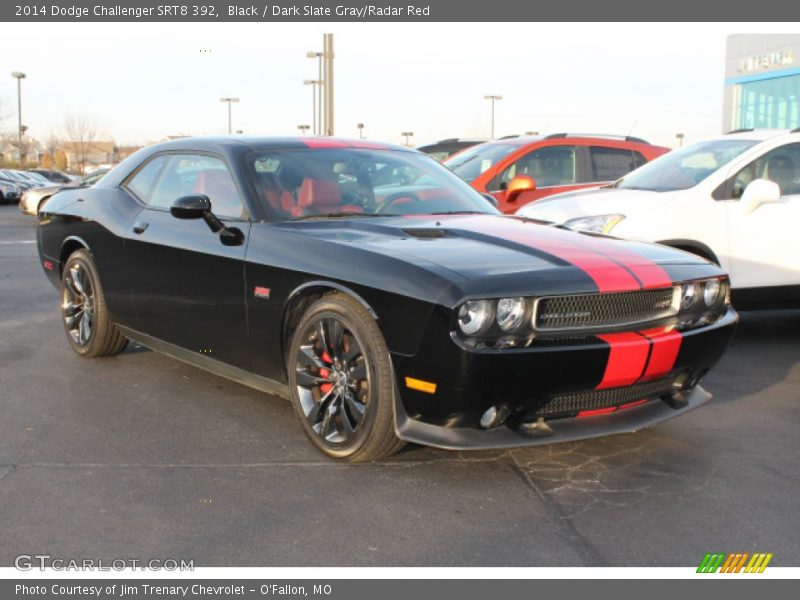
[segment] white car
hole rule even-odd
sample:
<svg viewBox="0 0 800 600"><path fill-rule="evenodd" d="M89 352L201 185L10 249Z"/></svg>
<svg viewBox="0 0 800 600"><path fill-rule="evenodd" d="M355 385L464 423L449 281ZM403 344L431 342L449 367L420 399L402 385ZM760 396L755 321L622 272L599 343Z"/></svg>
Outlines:
<svg viewBox="0 0 800 600"><path fill-rule="evenodd" d="M800 128L791 131L761 130L739 131L672 151L630 173L609 187L556 195L523 206L515 215L554 222L574 229L660 243L694 253L718 264L731 274L734 305L740 308L800 306L800 132Z"/></svg>

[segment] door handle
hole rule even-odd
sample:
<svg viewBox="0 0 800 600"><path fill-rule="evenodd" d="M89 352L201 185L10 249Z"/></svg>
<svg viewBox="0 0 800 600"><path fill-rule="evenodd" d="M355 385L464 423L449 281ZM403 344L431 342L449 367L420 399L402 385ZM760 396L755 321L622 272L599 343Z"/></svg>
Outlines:
<svg viewBox="0 0 800 600"><path fill-rule="evenodd" d="M134 224L133 228L133 232L137 234L141 234L148 228L149 224L150 223L142 222L138 222Z"/></svg>

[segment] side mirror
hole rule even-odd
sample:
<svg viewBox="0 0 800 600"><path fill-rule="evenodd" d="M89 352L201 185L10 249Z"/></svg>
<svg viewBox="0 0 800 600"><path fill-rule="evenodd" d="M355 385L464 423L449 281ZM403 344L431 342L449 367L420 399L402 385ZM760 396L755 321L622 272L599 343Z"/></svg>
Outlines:
<svg viewBox="0 0 800 600"><path fill-rule="evenodd" d="M506 202L516 202L522 192L533 191L536 189L536 185L535 181L532 177L524 175L518 175L510 181L506 189Z"/></svg>
<svg viewBox="0 0 800 600"><path fill-rule="evenodd" d="M498 208L499 204L496 198L492 195L488 193L481 193L481 194L493 207Z"/></svg>
<svg viewBox="0 0 800 600"><path fill-rule="evenodd" d="M772 181L765 179L756 179L746 186L740 201L744 211L750 213L757 209L761 204L779 202L781 198L781 191L779 185Z"/></svg>
<svg viewBox="0 0 800 600"><path fill-rule="evenodd" d="M212 212L210 199L204 195L192 195L180 197L173 202L170 208L171 216L181 219L203 219L213 233L219 234L222 245L233 246L241 245L244 240L244 235L241 230L235 227L228 227Z"/></svg>
<svg viewBox="0 0 800 600"><path fill-rule="evenodd" d="M170 208L170 212L173 217L181 219L197 219L202 218L211 213L211 201L206 195L190 195L178 198L173 202Z"/></svg>

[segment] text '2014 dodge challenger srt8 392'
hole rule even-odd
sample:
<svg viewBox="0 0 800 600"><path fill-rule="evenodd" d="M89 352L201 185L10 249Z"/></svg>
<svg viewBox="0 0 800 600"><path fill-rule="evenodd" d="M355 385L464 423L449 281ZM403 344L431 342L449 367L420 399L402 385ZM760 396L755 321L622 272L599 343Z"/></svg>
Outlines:
<svg viewBox="0 0 800 600"><path fill-rule="evenodd" d="M711 398L698 383L728 345L738 320L728 301L728 278L711 262L670 248L572 232L535 221L502 216L492 203L435 161L415 151L361 140L250 138L182 139L146 148L121 163L93 187L62 191L48 202L39 217L38 240L43 269L61 294L61 311L69 345L82 357L118 354L130 340L247 385L290 399L310 440L327 455L358 462L389 456L407 442L454 449L498 448L562 441L635 430L692 410Z"/></svg>

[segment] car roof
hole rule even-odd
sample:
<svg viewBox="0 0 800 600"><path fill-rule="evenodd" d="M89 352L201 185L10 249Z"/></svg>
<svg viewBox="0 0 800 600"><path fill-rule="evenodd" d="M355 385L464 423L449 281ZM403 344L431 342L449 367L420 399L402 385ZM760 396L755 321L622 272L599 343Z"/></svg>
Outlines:
<svg viewBox="0 0 800 600"><path fill-rule="evenodd" d="M380 150L390 150L412 152L416 151L406 147L368 140L331 137L298 136L292 137L266 137L237 135L235 136L225 136L191 137L167 141L149 147L148 150L195 150L205 148L227 149L228 150L248 148L258 151L281 149L319 149L350 148Z"/></svg>
<svg viewBox="0 0 800 600"><path fill-rule="evenodd" d="M741 139L763 141L777 137L800 133L800 129L739 129L714 138L707 139L704 141L714 140L737 139Z"/></svg>

